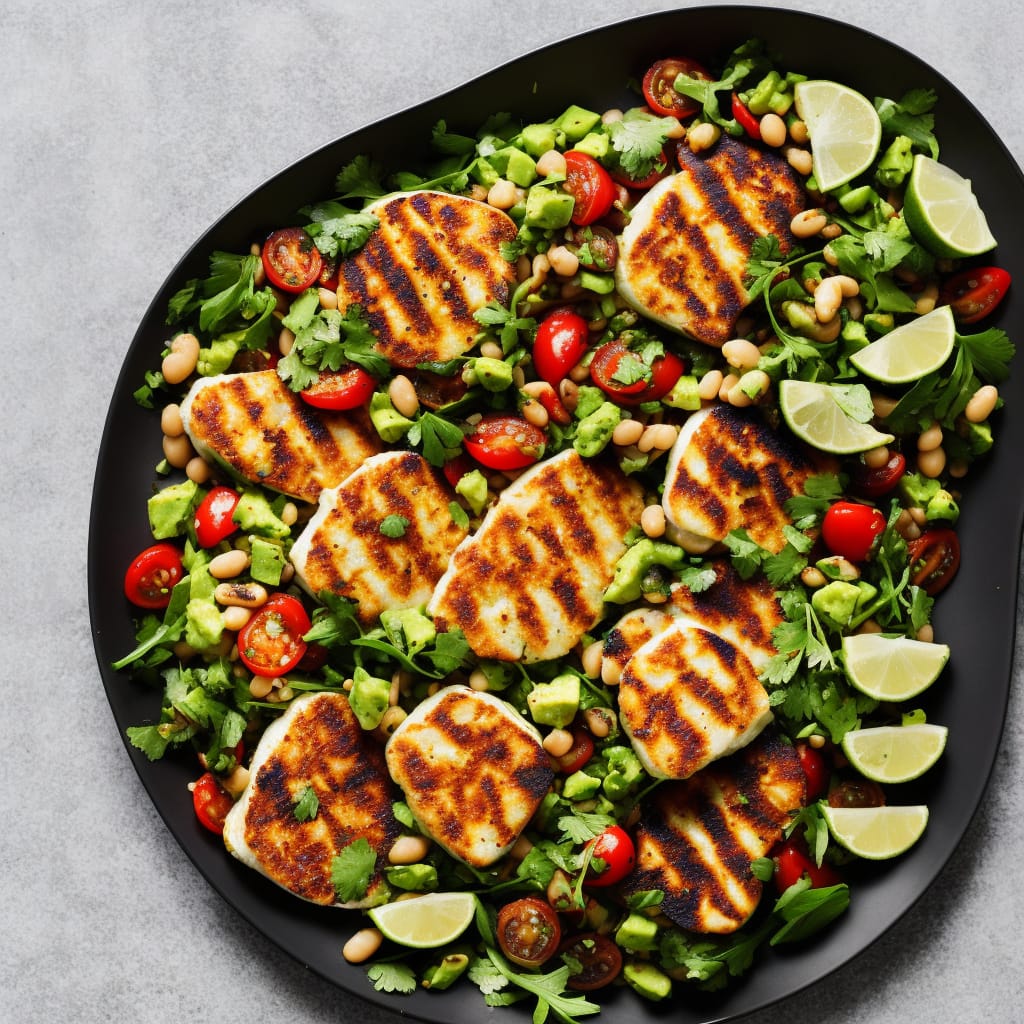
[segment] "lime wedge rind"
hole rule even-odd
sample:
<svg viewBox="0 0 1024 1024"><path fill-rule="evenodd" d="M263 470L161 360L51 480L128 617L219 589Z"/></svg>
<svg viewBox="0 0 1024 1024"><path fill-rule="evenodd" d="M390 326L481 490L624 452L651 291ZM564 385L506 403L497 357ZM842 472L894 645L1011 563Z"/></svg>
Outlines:
<svg viewBox="0 0 1024 1024"><path fill-rule="evenodd" d="M956 334L955 323L951 306L943 305L899 327L851 355L850 363L866 376L886 384L900 384L915 381L942 367L953 352Z"/></svg>

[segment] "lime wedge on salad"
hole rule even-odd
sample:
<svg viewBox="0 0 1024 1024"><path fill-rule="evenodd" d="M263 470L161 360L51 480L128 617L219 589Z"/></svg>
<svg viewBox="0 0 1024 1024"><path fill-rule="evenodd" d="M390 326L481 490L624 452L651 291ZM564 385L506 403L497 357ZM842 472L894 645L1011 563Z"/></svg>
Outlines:
<svg viewBox="0 0 1024 1024"><path fill-rule="evenodd" d="M813 173L820 191L828 192L848 182L868 169L879 151L881 139L881 125L879 117L872 104L865 96L848 87L829 80L808 80L794 85L795 110L807 126L811 147Z"/></svg>
<svg viewBox="0 0 1024 1024"><path fill-rule="evenodd" d="M948 359L954 348L956 331L952 308L947 305L943 305L899 327L851 355L850 362L866 376L887 384L897 384L915 381L940 368Z"/></svg>
<svg viewBox="0 0 1024 1024"><path fill-rule="evenodd" d="M903 214L907 225L920 243L934 255L949 258L967 257L984 253L994 248L997 242L990 230L985 216L973 192L970 181L939 162L921 154L916 154L904 197Z"/></svg>
<svg viewBox="0 0 1024 1024"><path fill-rule="evenodd" d="M369 916L385 937L401 945L413 948L435 948L453 941L463 933L474 918L477 906L476 896L468 892L436 892L379 906L369 910Z"/></svg>
<svg viewBox="0 0 1024 1024"><path fill-rule="evenodd" d="M949 659L950 651L948 645L924 642L905 637L888 637L882 634L865 633L846 636L842 642L843 662L848 679L857 690L879 701L896 702L910 699L921 694L935 682Z"/></svg>
<svg viewBox="0 0 1024 1024"><path fill-rule="evenodd" d="M842 749L852 766L866 778L882 784L897 784L919 778L935 764L944 752L949 730L943 726L922 723L903 726L885 726L848 731L842 739Z"/></svg>
<svg viewBox="0 0 1024 1024"><path fill-rule="evenodd" d="M892 434L882 433L867 423L861 422L846 411L840 401L842 390L828 384L790 379L780 381L778 394L780 410L785 421L794 434L802 440L822 451L835 454L853 454L886 445L895 438Z"/></svg>
<svg viewBox="0 0 1024 1024"><path fill-rule="evenodd" d="M895 857L905 852L916 843L923 833L928 821L928 807L924 805L839 808L823 805L821 809L831 834L838 844L856 855L869 860L881 860Z"/></svg>

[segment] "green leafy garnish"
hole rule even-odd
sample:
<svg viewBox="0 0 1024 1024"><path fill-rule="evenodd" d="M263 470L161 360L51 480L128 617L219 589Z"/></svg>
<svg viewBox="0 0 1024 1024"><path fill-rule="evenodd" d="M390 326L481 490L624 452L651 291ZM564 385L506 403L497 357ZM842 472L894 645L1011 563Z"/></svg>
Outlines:
<svg viewBox="0 0 1024 1024"><path fill-rule="evenodd" d="M359 838L348 845L338 854L332 857L330 870L332 884L339 900L345 902L360 900L366 896L375 872L377 855L365 838Z"/></svg>

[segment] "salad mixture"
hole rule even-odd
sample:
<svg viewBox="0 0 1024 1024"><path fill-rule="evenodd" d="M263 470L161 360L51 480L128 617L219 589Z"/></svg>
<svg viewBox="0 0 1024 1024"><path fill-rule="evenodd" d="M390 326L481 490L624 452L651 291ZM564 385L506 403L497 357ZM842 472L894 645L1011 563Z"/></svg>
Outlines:
<svg viewBox="0 0 1024 1024"><path fill-rule="evenodd" d="M916 699L938 678L950 653L929 624L934 600L957 575L960 482L989 449L1013 345L989 320L1009 287L1009 274L983 257L996 245L968 182L942 163L930 90L868 98L838 83L808 79L750 40L715 68L674 56L648 67L633 108L598 112L577 105L540 124L495 114L472 135L434 126L431 167L388 174L365 155L339 170L334 198L312 204L244 253L212 253L209 277L187 282L169 303L167 348L135 398L160 411L164 457L148 512L154 542L126 568L125 594L136 610L138 646L115 665L163 689L158 720L128 730L147 757L199 756L192 798L200 825L226 837L230 851L303 897L357 908L367 916L343 949L380 991L477 985L490 1006L532 999L537 1019L573 1020L600 1010L590 991L624 983L652 1001L684 988L719 989L752 966L761 946L803 942L844 914L865 860L899 856L923 834L928 812L899 793L941 757L947 726L929 722ZM513 546L534 524L550 526L553 575L536 640L490 580L531 553ZM408 292L380 259L406 260L403 238L443 224L454 256L443 309L427 299L438 256L407 260ZM318 837L322 863L291 862L275 875L245 808L257 807L290 842ZM331 435L354 463L335 476L308 451ZM494 760L472 735L473 721L492 723L503 747ZM573 530L592 531L566 569L557 558ZM331 778L320 753L345 748L349 774ZM443 700L469 717L438 740ZM453 776L423 787L424 767L448 756ZM331 801L352 789L351 819L332 817ZM285 407L298 434L258 419ZM475 790L489 790L496 821L482 817ZM257 418L242 423L230 395ZM505 588L532 584L511 570ZM415 542L414 569L398 556ZM595 580L572 579L574 560Z"/></svg>

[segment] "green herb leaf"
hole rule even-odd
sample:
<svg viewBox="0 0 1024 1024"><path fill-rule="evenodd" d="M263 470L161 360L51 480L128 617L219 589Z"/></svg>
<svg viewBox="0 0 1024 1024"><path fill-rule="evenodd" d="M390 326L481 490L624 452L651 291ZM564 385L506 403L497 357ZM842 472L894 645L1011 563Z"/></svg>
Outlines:
<svg viewBox="0 0 1024 1024"><path fill-rule="evenodd" d="M359 838L347 846L338 854L332 857L330 869L332 884L340 901L347 902L363 899L366 895L375 872L377 855L365 838Z"/></svg>
<svg viewBox="0 0 1024 1024"><path fill-rule="evenodd" d="M367 970L367 976L373 984L375 990L382 992L392 993L409 994L416 991L418 984L415 972L409 965L399 962L389 961L372 964Z"/></svg>
<svg viewBox="0 0 1024 1024"><path fill-rule="evenodd" d="M385 517L381 522L379 526L379 532L386 537L393 539L398 539L404 536L409 524L409 519L403 516L393 514Z"/></svg>
<svg viewBox="0 0 1024 1024"><path fill-rule="evenodd" d="M293 812L296 819L301 822L309 821L316 817L319 807L319 800L312 786L307 785L298 798L294 803Z"/></svg>

